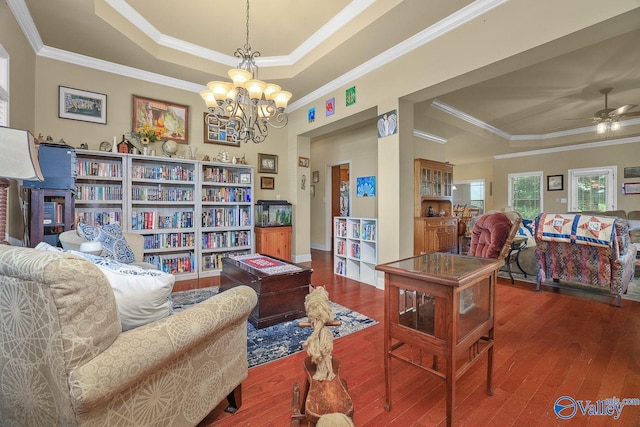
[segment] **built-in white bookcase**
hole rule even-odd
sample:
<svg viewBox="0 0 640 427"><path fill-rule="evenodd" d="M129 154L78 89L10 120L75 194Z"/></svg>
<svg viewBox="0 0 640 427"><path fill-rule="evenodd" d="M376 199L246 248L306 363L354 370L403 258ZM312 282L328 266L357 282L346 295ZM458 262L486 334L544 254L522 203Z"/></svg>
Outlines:
<svg viewBox="0 0 640 427"><path fill-rule="evenodd" d="M160 270L173 273L178 279L197 278L199 269L197 257L196 233L199 208L198 191L198 162L190 160L134 155L129 155L130 186L129 197L129 217L127 227L131 232L142 234L144 238L144 261L156 265Z"/></svg>
<svg viewBox="0 0 640 427"><path fill-rule="evenodd" d="M201 212L199 242L202 266L201 270L204 275L214 272L219 272L222 267L222 258L232 255L253 253L255 246L253 231L254 227L253 190L253 167L245 165L237 165L221 163L200 162L201 204Z"/></svg>
<svg viewBox="0 0 640 427"><path fill-rule="evenodd" d="M377 234L377 219L373 218L339 217L334 217L334 273L365 283L376 286L377 273L375 269L378 259Z"/></svg>
<svg viewBox="0 0 640 427"><path fill-rule="evenodd" d="M75 208L75 224L82 223L93 225L103 225L115 223L123 224L126 214L125 202L126 186L128 175L128 169L125 156L121 154L102 151L93 151L77 149L76 153Z"/></svg>
<svg viewBox="0 0 640 427"><path fill-rule="evenodd" d="M99 225L118 222L124 230L143 235L145 240L144 259L165 271L172 272L180 280L217 275L221 270L221 258L234 254L254 253L255 249L254 234L254 202L253 198L254 166L118 153L78 149L76 153L76 222Z"/></svg>

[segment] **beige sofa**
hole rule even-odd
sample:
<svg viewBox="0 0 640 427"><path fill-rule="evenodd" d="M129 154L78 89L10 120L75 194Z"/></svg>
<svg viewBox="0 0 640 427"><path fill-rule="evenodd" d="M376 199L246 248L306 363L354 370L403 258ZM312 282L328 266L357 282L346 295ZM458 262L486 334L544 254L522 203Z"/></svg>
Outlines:
<svg viewBox="0 0 640 427"><path fill-rule="evenodd" d="M65 253L6 246L0 247L0 425L23 426L116 426L195 426L226 397L240 397L240 385L247 375L247 318L257 301L256 293L249 287L239 286L166 318L122 333L113 292L103 273L88 260Z"/></svg>

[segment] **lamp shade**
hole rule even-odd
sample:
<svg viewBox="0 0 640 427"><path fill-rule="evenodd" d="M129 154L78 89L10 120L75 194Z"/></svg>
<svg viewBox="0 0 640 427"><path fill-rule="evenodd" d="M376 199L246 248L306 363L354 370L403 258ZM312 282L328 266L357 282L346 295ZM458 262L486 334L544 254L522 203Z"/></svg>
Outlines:
<svg viewBox="0 0 640 427"><path fill-rule="evenodd" d="M4 127L0 127L0 162L0 177L28 180L44 180L40 167L38 159L38 154L33 135L28 131Z"/></svg>

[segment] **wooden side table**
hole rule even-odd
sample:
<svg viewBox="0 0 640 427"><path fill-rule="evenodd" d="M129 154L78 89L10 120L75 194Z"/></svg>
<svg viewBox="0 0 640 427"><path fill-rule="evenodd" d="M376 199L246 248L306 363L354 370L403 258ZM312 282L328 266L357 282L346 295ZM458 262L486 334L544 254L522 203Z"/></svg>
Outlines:
<svg viewBox="0 0 640 427"><path fill-rule="evenodd" d="M492 396L492 384L495 302L497 272L503 264L503 260L480 258L448 253L429 253L377 266L376 269L385 272L385 319L384 328L385 410L391 410L391 359L394 358L412 364L445 380L446 386L447 426L453 425L454 417L456 380L486 353L488 358L487 379L487 394ZM405 344L432 355L432 366L426 366L412 357Z"/></svg>

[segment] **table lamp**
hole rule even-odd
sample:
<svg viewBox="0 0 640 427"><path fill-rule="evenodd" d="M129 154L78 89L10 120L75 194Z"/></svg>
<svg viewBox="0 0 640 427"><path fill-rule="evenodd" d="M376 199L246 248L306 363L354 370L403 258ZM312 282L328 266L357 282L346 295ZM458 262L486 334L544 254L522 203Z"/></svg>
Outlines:
<svg viewBox="0 0 640 427"><path fill-rule="evenodd" d="M33 136L29 131L16 129L5 127L0 127L0 244L8 245L9 244L6 240L7 208L7 195L10 184L9 178L17 179L44 180L38 161L38 154Z"/></svg>

